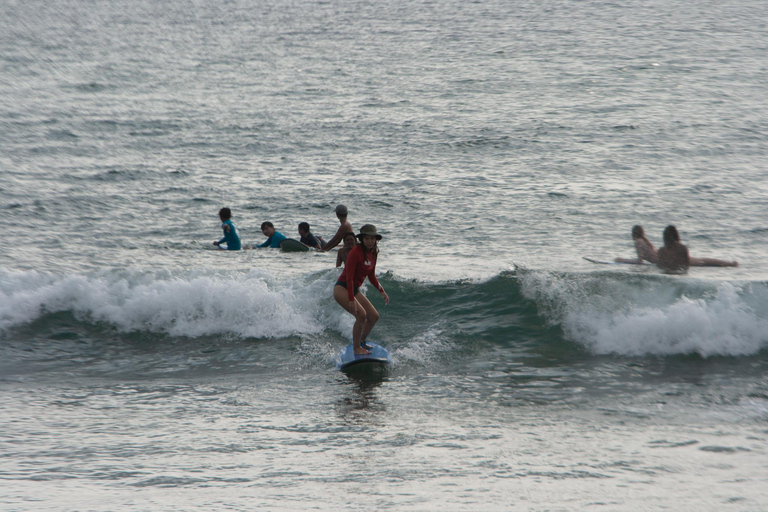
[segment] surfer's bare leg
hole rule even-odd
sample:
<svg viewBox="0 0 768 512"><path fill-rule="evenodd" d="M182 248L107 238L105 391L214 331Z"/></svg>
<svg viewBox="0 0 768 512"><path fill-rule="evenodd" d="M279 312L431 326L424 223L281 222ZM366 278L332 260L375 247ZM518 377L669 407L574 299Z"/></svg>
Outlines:
<svg viewBox="0 0 768 512"><path fill-rule="evenodd" d="M365 342L372 329L379 319L380 316L378 312L364 294L358 293L355 298L365 311L365 321L362 327L361 342Z"/></svg>
<svg viewBox="0 0 768 512"><path fill-rule="evenodd" d="M347 289L337 284L334 288L334 298L340 306L354 316L356 320L353 327L353 348L355 354L369 354L372 352L363 348L360 344L366 321L366 311L362 304L357 300L350 302L348 296ZM362 296L360 293L358 297Z"/></svg>

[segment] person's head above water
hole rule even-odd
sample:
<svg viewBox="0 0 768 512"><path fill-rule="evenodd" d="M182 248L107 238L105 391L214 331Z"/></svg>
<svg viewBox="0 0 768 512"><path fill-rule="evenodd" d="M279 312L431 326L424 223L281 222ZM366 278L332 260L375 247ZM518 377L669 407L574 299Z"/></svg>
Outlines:
<svg viewBox="0 0 768 512"><path fill-rule="evenodd" d="M348 214L348 209L345 205L341 204L338 204L335 209L334 211L339 218L346 217Z"/></svg>
<svg viewBox="0 0 768 512"><path fill-rule="evenodd" d="M360 232L357 236L358 239L363 240L367 237L371 237L378 241L382 239L381 235L377 233L377 230L375 226L371 224L365 224L360 228Z"/></svg>
<svg viewBox="0 0 768 512"><path fill-rule="evenodd" d="M219 215L221 220L224 221L229 220L232 216L230 208L224 207L219 210Z"/></svg>
<svg viewBox="0 0 768 512"><path fill-rule="evenodd" d="M672 245L675 243L680 241L680 237L677 228L673 225L668 225L665 229L663 233L663 240L665 245Z"/></svg>
<svg viewBox="0 0 768 512"><path fill-rule="evenodd" d="M262 232L263 233L267 236L270 237L274 234L275 230L274 226L271 222L267 221L266 221L261 224L261 228Z"/></svg>
<svg viewBox="0 0 768 512"><path fill-rule="evenodd" d="M344 234L343 238L343 242L345 247L352 247L357 244L357 239L356 235L352 232L348 232Z"/></svg>
<svg viewBox="0 0 768 512"><path fill-rule="evenodd" d="M640 225L634 225L632 229L632 238L635 239L642 238L645 236L643 227Z"/></svg>
<svg viewBox="0 0 768 512"><path fill-rule="evenodd" d="M377 242L383 238L377 231L376 227L371 224L365 224L360 229L360 233L356 236L359 239L363 249L363 253L365 254L366 250L373 251L374 253L378 253Z"/></svg>
<svg viewBox="0 0 768 512"><path fill-rule="evenodd" d="M310 232L310 227L309 223L305 222L302 222L298 224L298 232L303 235Z"/></svg>

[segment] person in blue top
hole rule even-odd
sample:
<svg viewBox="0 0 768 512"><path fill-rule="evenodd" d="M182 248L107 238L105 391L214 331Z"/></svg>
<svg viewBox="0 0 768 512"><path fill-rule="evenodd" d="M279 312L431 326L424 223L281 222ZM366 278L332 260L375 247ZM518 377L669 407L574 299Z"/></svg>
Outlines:
<svg viewBox="0 0 768 512"><path fill-rule="evenodd" d="M261 248L267 247L274 248L279 248L281 241L286 239L287 237L275 230L274 225L270 222L267 221L262 223L261 228L263 234L268 237L266 241L262 244L256 247Z"/></svg>
<svg viewBox="0 0 768 512"><path fill-rule="evenodd" d="M221 226L223 230L224 236L221 240L214 241L213 244L221 249L230 250L241 250L241 241L238 232L231 219L232 215L230 209L225 207L219 210L219 216L222 222ZM221 244L227 244L224 246Z"/></svg>

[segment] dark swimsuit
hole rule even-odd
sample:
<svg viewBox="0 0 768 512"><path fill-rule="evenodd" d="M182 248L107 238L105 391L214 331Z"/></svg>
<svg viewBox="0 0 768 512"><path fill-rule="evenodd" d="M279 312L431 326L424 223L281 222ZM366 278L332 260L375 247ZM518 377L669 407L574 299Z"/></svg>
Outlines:
<svg viewBox="0 0 768 512"><path fill-rule="evenodd" d="M340 280L335 283L336 285L344 287L346 289L347 289L347 285L346 282L340 281ZM355 297L359 292L359 287L354 287L354 290L353 290Z"/></svg>

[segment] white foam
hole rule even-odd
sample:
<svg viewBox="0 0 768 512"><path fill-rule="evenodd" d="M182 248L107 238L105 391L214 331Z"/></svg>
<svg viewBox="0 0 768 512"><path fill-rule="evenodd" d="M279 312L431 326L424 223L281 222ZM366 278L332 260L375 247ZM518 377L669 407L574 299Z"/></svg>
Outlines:
<svg viewBox="0 0 768 512"><path fill-rule="evenodd" d="M653 354L662 355L697 353L705 357L717 355L739 356L753 354L768 346L768 316L763 305L768 292L764 284L705 283L673 279L630 280L607 277L561 276L543 273L524 272L519 275L525 296L536 301L545 317L552 323L560 324L568 338L582 344L595 353L633 355Z"/></svg>
<svg viewBox="0 0 768 512"><path fill-rule="evenodd" d="M309 279L278 281L264 271L234 272L192 271L184 273L126 271L89 275L60 276L35 272L17 272L0 270L0 330L32 322L47 313L69 311L85 321L108 322L123 331L146 331L166 333L175 336L199 336L230 333L245 337L268 338L316 334L328 326L323 320L334 322L334 315L325 312L332 301L331 292L333 277L329 274L313 281ZM329 327L341 327L332 323Z"/></svg>
<svg viewBox="0 0 768 512"><path fill-rule="evenodd" d="M435 326L411 340L404 346L398 348L392 352L391 356L393 364L397 365L406 361L415 362L427 366L443 356L443 354L453 349L453 345L449 342L445 340L445 336L440 326Z"/></svg>

